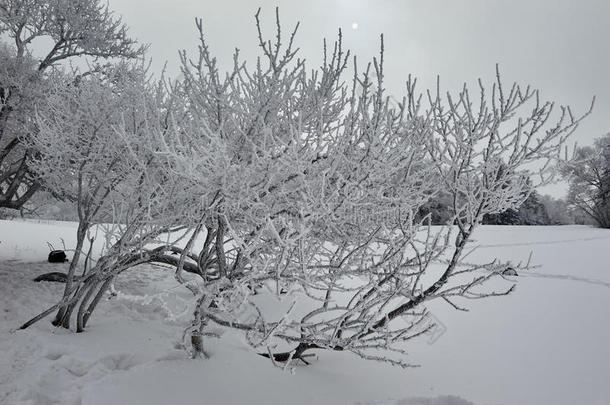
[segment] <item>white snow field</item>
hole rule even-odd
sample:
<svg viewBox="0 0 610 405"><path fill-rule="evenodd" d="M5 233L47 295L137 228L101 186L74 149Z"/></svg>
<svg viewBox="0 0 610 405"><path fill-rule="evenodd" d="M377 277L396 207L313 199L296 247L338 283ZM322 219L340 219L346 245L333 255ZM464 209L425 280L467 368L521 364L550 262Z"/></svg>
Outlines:
<svg viewBox="0 0 610 405"><path fill-rule="evenodd" d="M118 295L101 303L84 334L53 328L47 318L24 331L14 331L20 324L58 300L63 284L31 281L36 275L51 271L66 271L67 264L47 264L48 241L58 248L73 245L76 224L56 222L0 221L0 404L162 405L199 404L350 404L407 405L610 405L610 231L580 226L543 227L483 226L472 245L482 245L468 260L500 259L525 260L533 250L532 261L541 267L515 277L517 288L511 296L468 302L469 312L458 312L442 301L427 306L444 327L442 335L425 337L410 344L411 361L422 367L405 370L362 360L348 354L319 351L311 366L294 366L293 372L283 371L249 349L243 338L233 331L225 331L220 339L207 340L208 360L191 360L178 346L184 326L191 318L191 294L175 282L171 271L147 265L121 275L115 284Z"/></svg>

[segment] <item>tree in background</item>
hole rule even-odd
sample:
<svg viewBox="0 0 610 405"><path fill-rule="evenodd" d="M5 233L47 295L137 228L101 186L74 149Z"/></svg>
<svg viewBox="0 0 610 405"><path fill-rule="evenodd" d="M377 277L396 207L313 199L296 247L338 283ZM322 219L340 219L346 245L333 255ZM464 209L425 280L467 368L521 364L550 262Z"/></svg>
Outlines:
<svg viewBox="0 0 610 405"><path fill-rule="evenodd" d="M165 263L176 263L161 255L181 237L158 239L161 234L178 231L195 219L188 216L199 207L200 200L187 192L187 184L180 172L167 165L167 159L161 151L164 145L155 142L163 137L154 131L167 132L169 123L181 114L172 115L172 98L168 96L165 87L151 80L141 66L119 65L106 68L103 73L91 74L74 83L58 83L48 97L48 107L38 113L38 130L28 138L26 145L38 151L29 164L31 169L44 187L50 189L58 197L75 203L78 224L74 254L70 264L62 300L41 315L45 316L57 309L54 325L69 328L71 319L76 318L76 331L82 331L93 309L102 297L112 279L111 275L153 259ZM94 226L101 227L105 242L102 255L87 269L87 257L79 282L75 282L76 269L82 267L86 236ZM151 243L161 247L150 252L145 250Z"/></svg>
<svg viewBox="0 0 610 405"><path fill-rule="evenodd" d="M492 225L549 225L584 224L590 224L591 220L583 217L574 211L574 208L562 199L557 199L547 195L540 195L536 190L532 190L525 201L516 209L509 209L497 214L492 214L485 216L482 223ZM423 218L429 215L430 220L433 225L449 225L452 218L450 195L441 191L421 207L418 213L419 218Z"/></svg>
<svg viewBox="0 0 610 405"><path fill-rule="evenodd" d="M570 206L565 200L554 198L548 195L541 195L539 201L543 204L548 217L548 225L564 225L578 223Z"/></svg>
<svg viewBox="0 0 610 405"><path fill-rule="evenodd" d="M577 148L572 159L562 164L561 169L563 175L569 182L569 190L567 198L567 202L595 221L597 225L603 228L610 228L610 134L595 140L593 147L586 146Z"/></svg>
<svg viewBox="0 0 610 405"><path fill-rule="evenodd" d="M63 72L58 66L62 63L82 57L94 63L101 59L141 57L145 49L128 36L126 26L109 10L108 5L100 0L5 0L0 3L0 32L12 41L11 45L0 43L0 208L20 209L41 185L28 168L29 160L36 152L22 144L36 130L35 110L45 98L49 85ZM52 40L41 60L34 57L32 48L39 39ZM83 74L71 73L71 81Z"/></svg>
<svg viewBox="0 0 610 405"><path fill-rule="evenodd" d="M495 225L547 225L551 223L545 205L541 202L541 198L535 189L528 192L527 197L520 206L516 208L512 208L496 214L490 214L484 217L482 224Z"/></svg>
<svg viewBox="0 0 610 405"><path fill-rule="evenodd" d="M486 214L482 220L482 224L491 225L548 225L550 221L545 205L540 201L540 197L536 190L532 189L532 183L530 179L525 179L525 186L522 195L524 199L521 204L516 207L507 209L501 212ZM430 197L429 201L420 207L417 214L418 218L428 218L432 224L439 225L444 225L451 224L454 213L452 209L452 199L451 194L444 190L440 190L438 193ZM506 169L505 164L501 164L497 174L498 178L502 178ZM503 184L502 188L509 190L509 184ZM518 179L518 182L523 183L524 179Z"/></svg>
<svg viewBox="0 0 610 405"><path fill-rule="evenodd" d="M453 218L453 213L451 209L451 195L441 190L435 196L430 198L418 211L418 218L424 218L428 217L432 225L450 225Z"/></svg>

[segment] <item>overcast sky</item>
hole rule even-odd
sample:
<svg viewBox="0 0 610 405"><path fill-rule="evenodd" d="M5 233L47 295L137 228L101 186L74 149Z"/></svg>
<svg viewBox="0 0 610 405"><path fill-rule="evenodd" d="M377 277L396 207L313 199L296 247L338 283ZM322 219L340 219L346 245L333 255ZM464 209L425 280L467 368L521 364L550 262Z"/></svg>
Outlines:
<svg viewBox="0 0 610 405"><path fill-rule="evenodd" d="M193 54L197 41L194 18L203 17L205 32L213 53L228 67L234 47L238 47L247 61L258 55L254 17L258 6L262 9L266 32L273 34L274 9L278 5L285 31L298 21L302 22L297 40L302 56L317 64L320 60L322 39L334 39L339 27L343 28L345 44L364 62L379 52L379 33L385 36L386 83L390 92L401 95L407 75L412 72L424 87L433 85L436 75L440 75L443 87L454 90L464 82L473 83L478 77L490 82L498 62L505 81L529 84L541 90L544 98L571 105L576 112L586 110L593 96L597 95L596 106L593 113L579 129L573 140L581 144L590 144L593 139L610 131L610 0L342 0L276 1L225 0L219 1L187 0L110 0L111 8L121 15L130 28L130 34L145 43L149 43L153 70L160 71L166 61L168 73L172 76L178 75L178 49L185 49ZM542 190L557 196L563 195L566 185L558 185Z"/></svg>

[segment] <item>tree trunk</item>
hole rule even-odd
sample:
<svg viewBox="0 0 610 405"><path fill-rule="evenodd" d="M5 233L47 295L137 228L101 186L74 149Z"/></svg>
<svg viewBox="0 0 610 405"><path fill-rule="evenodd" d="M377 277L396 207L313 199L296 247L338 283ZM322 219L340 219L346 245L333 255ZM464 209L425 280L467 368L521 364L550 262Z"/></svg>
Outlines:
<svg viewBox="0 0 610 405"><path fill-rule="evenodd" d="M66 285L64 291L63 298L66 298L70 293L73 283L73 277L80 258L81 253L84 243L86 237L86 233L90 225L88 222L80 222L77 231L77 242L73 257L68 270ZM69 315L66 319L66 313L71 306L66 305L60 306L55 318L52 323L55 326L62 326L65 328L69 328Z"/></svg>

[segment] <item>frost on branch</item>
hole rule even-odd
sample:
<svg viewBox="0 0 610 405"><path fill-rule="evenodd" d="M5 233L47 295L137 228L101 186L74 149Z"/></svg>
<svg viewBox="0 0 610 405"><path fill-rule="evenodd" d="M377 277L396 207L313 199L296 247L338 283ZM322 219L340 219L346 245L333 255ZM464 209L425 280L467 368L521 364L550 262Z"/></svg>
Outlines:
<svg viewBox="0 0 610 405"><path fill-rule="evenodd" d="M37 68L42 71L60 61L71 57L84 55L99 58L109 58L120 57L133 58L141 56L144 48L128 36L126 27L119 18L114 15L106 3L96 0L53 0L49 1L27 0L10 0L0 3L0 32L6 31L14 42L19 58L27 53L32 42L41 37L50 37L52 45Z"/></svg>
<svg viewBox="0 0 610 405"><path fill-rule="evenodd" d="M92 72L66 72L65 65L76 60L87 60L89 70L100 70L99 62L140 58L146 48L128 36L126 26L110 10L106 3L98 0L2 0L0 4L0 34L2 38L0 45L0 207L20 209L40 187L40 183L29 169L29 161L36 152L25 146L30 135L37 131L35 118L36 110L46 103L46 97L56 81L78 81L80 77ZM37 48L42 54L36 55L32 49Z"/></svg>
<svg viewBox="0 0 610 405"><path fill-rule="evenodd" d="M177 281L189 286L197 303L189 330L198 351L209 324L242 330L251 346L276 363L307 359L307 350L318 349L349 351L364 358L406 367L404 343L427 332L425 302L439 299L460 310L466 300L505 295L514 288L509 281L505 289L493 290L483 285L495 278L504 278L508 264L496 263L467 264L463 260L470 238L483 216L518 206L527 195L528 179L536 168L541 182L548 181L548 166L580 120L564 107L555 118L553 103L541 102L537 91L515 85L504 88L498 73L497 81L486 89L481 82L475 96L466 87L457 95L442 95L440 88L420 94L412 77L408 80L404 99L395 106L384 89L383 37L380 57L361 67L342 46L341 32L332 46L324 43L322 65L312 70L298 55L294 42L297 30L284 34L278 19L274 38L267 41L256 15L261 57L249 66L235 52L233 70L222 75L203 35L202 22L197 21L200 37L199 53L194 59L182 52L182 81L169 87L162 112L138 127L121 124L113 129L128 146L140 133L146 141L130 147L129 158L149 189L159 190L161 194L130 194L158 208L162 216L142 216L133 232L155 230L157 240L164 230L183 230L183 244L172 241L151 248L149 239L133 239L122 223L117 223L115 240L127 240L132 261L121 260L121 247L109 252L89 275L101 284L136 264L154 260L174 266ZM452 217L445 228L434 228L416 213L442 191L450 194ZM197 276L198 282L187 282L183 276L185 270Z"/></svg>
<svg viewBox="0 0 610 405"><path fill-rule="evenodd" d="M569 180L570 184L567 200L571 206L583 213L601 228L610 229L610 133L595 140L593 147L582 147L574 149L574 156L570 159L562 162L560 169L565 179Z"/></svg>

